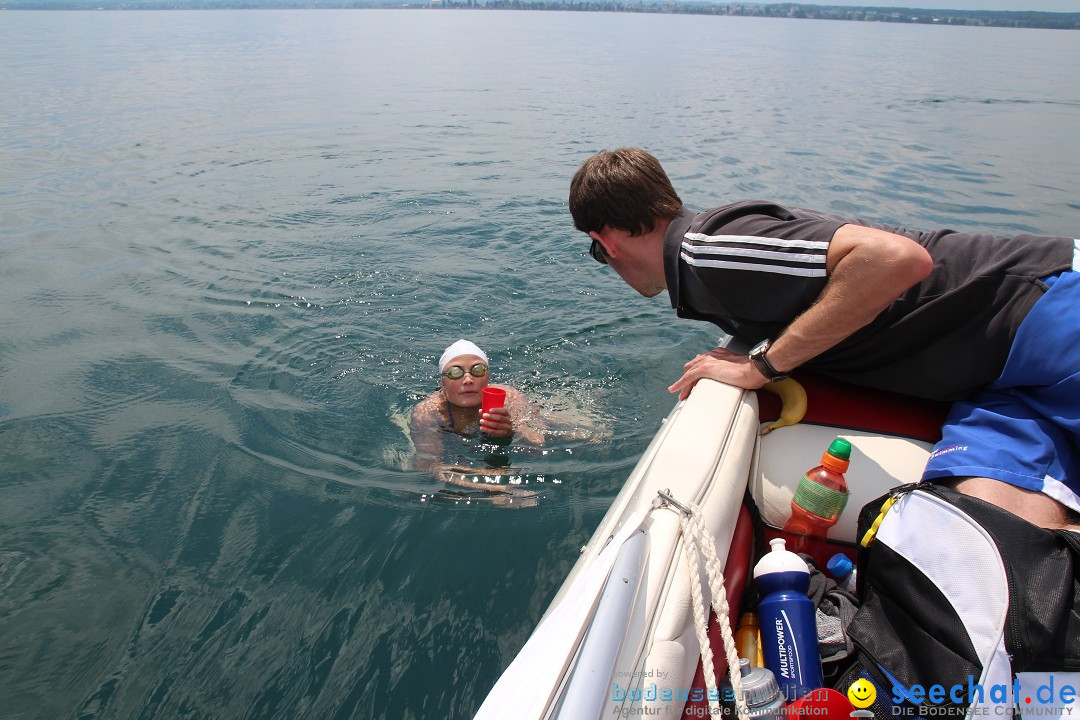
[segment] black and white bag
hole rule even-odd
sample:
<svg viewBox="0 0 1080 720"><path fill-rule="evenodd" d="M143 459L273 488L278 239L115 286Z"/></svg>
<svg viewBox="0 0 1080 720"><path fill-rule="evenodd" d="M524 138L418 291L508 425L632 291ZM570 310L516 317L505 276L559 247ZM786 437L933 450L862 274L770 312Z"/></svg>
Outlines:
<svg viewBox="0 0 1080 720"><path fill-rule="evenodd" d="M873 681L878 696L871 709L878 718L927 715L961 717L983 714L1009 718L1014 706L1013 678L1019 672L1080 670L1080 533L1044 530L990 503L932 484L906 485L864 507L859 519L860 546L857 582L860 607L847 630L857 649L856 659L833 685L844 693L859 677Z"/></svg>

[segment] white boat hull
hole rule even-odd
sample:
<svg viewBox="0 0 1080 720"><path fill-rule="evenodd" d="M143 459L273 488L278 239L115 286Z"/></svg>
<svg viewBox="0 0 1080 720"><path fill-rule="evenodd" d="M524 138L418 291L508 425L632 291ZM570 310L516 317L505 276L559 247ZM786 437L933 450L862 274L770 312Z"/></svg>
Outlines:
<svg viewBox="0 0 1080 720"><path fill-rule="evenodd" d="M853 441L850 506L858 507L895 486L919 478L931 443L869 430L853 430L836 425L797 425L760 436L757 393L705 380L698 383L689 399L676 405L630 475L525 647L500 679L476 717L480 720L509 717L586 719L644 715L679 716L691 691L700 659L678 509L657 506L658 491L666 491L680 503L698 505L721 562L727 557L739 514L748 486L767 524L780 528L790 515L790 501L801 474L819 461L822 451L838 433ZM855 541L855 511L849 511L831 535L844 542ZM706 606L710 603L707 579L701 574Z"/></svg>

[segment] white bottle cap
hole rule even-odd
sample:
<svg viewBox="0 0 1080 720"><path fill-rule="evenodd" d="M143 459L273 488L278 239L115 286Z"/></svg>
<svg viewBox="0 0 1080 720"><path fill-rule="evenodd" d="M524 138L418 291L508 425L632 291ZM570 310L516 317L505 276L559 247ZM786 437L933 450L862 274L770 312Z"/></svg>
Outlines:
<svg viewBox="0 0 1080 720"><path fill-rule="evenodd" d="M765 574L780 572L799 572L809 575L809 570L804 560L794 553L786 550L786 541L782 538L776 538L770 541L771 551L763 556L754 569L754 579Z"/></svg>

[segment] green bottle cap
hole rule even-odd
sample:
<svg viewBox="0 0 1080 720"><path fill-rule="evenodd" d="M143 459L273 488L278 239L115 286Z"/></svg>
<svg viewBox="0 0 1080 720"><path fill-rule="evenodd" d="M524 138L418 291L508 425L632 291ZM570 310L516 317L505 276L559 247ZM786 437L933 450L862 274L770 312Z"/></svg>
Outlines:
<svg viewBox="0 0 1080 720"><path fill-rule="evenodd" d="M837 437L828 448L827 453L838 459L846 461L850 459L851 447L851 443L842 437Z"/></svg>

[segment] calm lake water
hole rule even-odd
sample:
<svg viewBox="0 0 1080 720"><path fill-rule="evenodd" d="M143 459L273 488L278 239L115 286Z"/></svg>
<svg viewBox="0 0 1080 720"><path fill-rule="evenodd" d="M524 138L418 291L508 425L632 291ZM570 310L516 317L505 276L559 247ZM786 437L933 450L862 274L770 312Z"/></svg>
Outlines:
<svg viewBox="0 0 1080 720"><path fill-rule="evenodd" d="M0 24L0 718L468 718L526 638L674 400L665 390L684 362L716 339L708 325L676 320L664 296L645 301L591 261L565 207L569 177L597 149L640 144L658 155L691 208L756 197L914 226L1077 234L1080 227L1080 33L791 20L620 14L345 10L339 11L2 12ZM536 508L513 510L431 498L438 485L409 468L410 443L401 425L413 404L436 387L434 360L457 337L471 337L490 353L496 379L519 386L546 409L604 433L554 439L544 452L510 448L509 459L541 500Z"/></svg>

